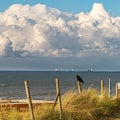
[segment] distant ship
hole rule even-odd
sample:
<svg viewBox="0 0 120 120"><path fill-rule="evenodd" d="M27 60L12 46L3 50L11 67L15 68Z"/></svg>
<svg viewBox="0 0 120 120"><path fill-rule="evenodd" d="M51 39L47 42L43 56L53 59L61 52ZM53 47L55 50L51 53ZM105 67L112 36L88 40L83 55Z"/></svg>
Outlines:
<svg viewBox="0 0 120 120"><path fill-rule="evenodd" d="M92 68L87 71L89 72L93 72L93 69Z"/></svg>

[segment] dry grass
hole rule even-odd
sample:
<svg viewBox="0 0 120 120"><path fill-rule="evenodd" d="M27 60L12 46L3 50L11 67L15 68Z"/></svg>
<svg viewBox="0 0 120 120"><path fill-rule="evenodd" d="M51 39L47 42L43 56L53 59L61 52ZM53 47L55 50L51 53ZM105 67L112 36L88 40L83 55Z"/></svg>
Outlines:
<svg viewBox="0 0 120 120"><path fill-rule="evenodd" d="M98 96L98 92L94 89L90 88L82 92L82 94L79 94L79 95L75 93L70 91L64 96L63 103L64 111L67 115L67 116L66 120L84 120L109 120L113 118L120 118L120 101L113 98L108 98L108 96L106 92L105 92L103 97Z"/></svg>
<svg viewBox="0 0 120 120"><path fill-rule="evenodd" d="M98 92L94 89L90 88L82 92L82 94L79 94L73 91L69 91L65 94L62 97L63 115L63 120L119 120L120 116L120 100L116 100L115 98L108 98L107 94L105 93L103 97L98 96ZM59 110L57 105L53 111L53 105L43 104L45 105L38 106L34 108L35 120L59 120ZM10 107L6 108L4 106L0 108L0 120L30 120L30 116L28 111L22 112L18 111L15 109L11 109Z"/></svg>

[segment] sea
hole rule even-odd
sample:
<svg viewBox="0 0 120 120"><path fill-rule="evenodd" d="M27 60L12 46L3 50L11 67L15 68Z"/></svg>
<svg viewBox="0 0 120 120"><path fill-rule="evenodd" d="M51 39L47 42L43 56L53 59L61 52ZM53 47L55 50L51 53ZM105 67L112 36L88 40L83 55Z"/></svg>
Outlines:
<svg viewBox="0 0 120 120"><path fill-rule="evenodd" d="M28 80L30 91L31 97L32 99L41 100L54 100L56 95L56 86L55 79L58 78L60 83L60 90L62 95L71 90L78 92L76 75L79 75L84 81L84 83L81 83L82 90L87 89L91 87L99 91L100 93L101 85L101 80L104 80L104 86L107 91L109 87L109 79L111 82L111 94L115 95L116 83L120 82L120 71L60 71L56 70L58 71L0 71L0 99L26 99L26 94L25 90L24 81Z"/></svg>

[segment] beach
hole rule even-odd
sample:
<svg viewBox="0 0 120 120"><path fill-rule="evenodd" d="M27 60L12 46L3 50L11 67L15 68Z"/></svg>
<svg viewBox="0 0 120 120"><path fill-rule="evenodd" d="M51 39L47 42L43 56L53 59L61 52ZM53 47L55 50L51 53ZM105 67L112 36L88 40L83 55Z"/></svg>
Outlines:
<svg viewBox="0 0 120 120"><path fill-rule="evenodd" d="M40 120L45 120L48 118L51 120L54 118L57 120L61 117L59 116L63 116L65 118L62 120L68 120L69 118L77 120L87 120L85 119L93 120L97 119L98 120L119 120L120 106L119 108L120 103L120 99L114 96L108 97L108 94L105 90L104 93L100 96L98 95L98 91L92 88L88 88L80 93L73 91L68 91L64 96L64 98L62 95L61 107L58 99L57 103L55 107L53 107L55 102L54 101L44 100L32 100L33 112L35 116L35 119L37 120L42 119ZM10 117L10 120L17 119L18 119L19 116L21 120L29 120L30 118L30 113L31 115L29 104L28 106L28 101L30 100L24 99L0 99L0 115L2 118L1 120L3 120L3 116L5 119L9 119Z"/></svg>
<svg viewBox="0 0 120 120"><path fill-rule="evenodd" d="M67 115L72 118L72 117L77 120L81 119L83 120L87 119L91 116L90 120L92 120L92 117L99 117L99 113L104 119L108 115L112 118L111 113L112 111L112 114L116 115L116 111L119 111L119 104L113 97L109 99L104 98L102 102L101 100L100 102L101 80L104 80L104 86L105 90L108 90L109 86L109 80L111 80L111 96L115 96L115 86L119 81L120 76L120 72L102 71L1 71L0 74L0 107L1 117L5 117L9 119L10 116L12 120L15 119L19 116L21 116L20 120L23 120L27 118L29 119L29 107L25 89L24 81L28 81L29 83L30 93L32 101L32 104L35 114L38 113L38 114L34 116L39 119L43 118L44 116L46 120L48 116L52 119L54 116L57 120L59 116L59 112L58 105L55 109L55 114L53 111L53 107L54 101L56 97L56 86L55 79L58 78L60 83L60 89L62 97L62 105L66 120L68 120ZM85 95L79 96L78 92L76 75L79 75L84 81L84 83L81 83L81 87L83 91L86 91ZM73 97L69 96L69 91L73 91ZM66 94L68 94L67 101L63 100L63 99ZM97 91L94 96L94 90L89 89L91 88L97 90ZM12 116L11 116L12 114L17 116ZM115 115L114 118L118 118ZM24 116L27 114L28 117ZM75 96L74 95L74 91L75 93L76 91ZM106 110L106 113L103 112ZM110 119L110 120L114 120L115 119ZM86 116L83 115L86 114ZM102 106L102 111L101 109ZM93 114L96 113L95 115Z"/></svg>
<svg viewBox="0 0 120 120"><path fill-rule="evenodd" d="M7 100L3 99L5 100L0 100L0 106L3 107L7 107L5 106L9 107L8 106L13 109L16 109L20 111L24 111L28 110L28 100L24 99L12 99L14 100L10 99L5 99ZM40 100L32 100L32 103L33 107L44 105L51 105L55 102L54 101Z"/></svg>

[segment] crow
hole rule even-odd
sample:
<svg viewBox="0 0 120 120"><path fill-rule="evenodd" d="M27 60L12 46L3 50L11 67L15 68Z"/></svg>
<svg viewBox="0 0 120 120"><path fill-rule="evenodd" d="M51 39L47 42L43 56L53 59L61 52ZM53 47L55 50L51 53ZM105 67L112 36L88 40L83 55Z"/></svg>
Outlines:
<svg viewBox="0 0 120 120"><path fill-rule="evenodd" d="M76 75L77 81L79 81L83 83L84 83L83 79L78 75Z"/></svg>

